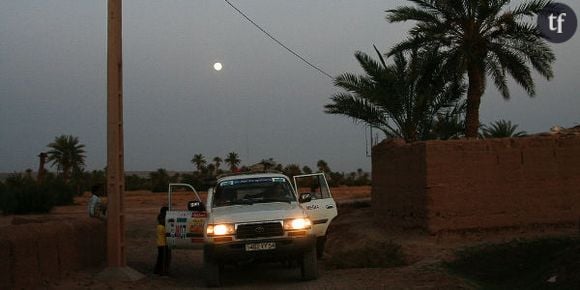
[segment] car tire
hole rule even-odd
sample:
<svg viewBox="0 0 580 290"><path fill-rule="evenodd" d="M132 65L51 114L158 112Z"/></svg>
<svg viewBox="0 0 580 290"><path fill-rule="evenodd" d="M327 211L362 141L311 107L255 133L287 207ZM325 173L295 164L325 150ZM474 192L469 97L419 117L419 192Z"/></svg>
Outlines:
<svg viewBox="0 0 580 290"><path fill-rule="evenodd" d="M217 287L221 286L221 279L220 275L221 269L220 264L215 260L210 257L204 256L204 265L203 265L205 277L206 285L209 287Z"/></svg>
<svg viewBox="0 0 580 290"><path fill-rule="evenodd" d="M324 251L325 245L327 238L326 236L320 236L322 237L318 237L316 243L316 253L317 257L319 260L323 258Z"/></svg>
<svg viewBox="0 0 580 290"><path fill-rule="evenodd" d="M303 254L301 264L301 276L304 281L314 280L318 278L318 271L317 258L316 247L314 246Z"/></svg>

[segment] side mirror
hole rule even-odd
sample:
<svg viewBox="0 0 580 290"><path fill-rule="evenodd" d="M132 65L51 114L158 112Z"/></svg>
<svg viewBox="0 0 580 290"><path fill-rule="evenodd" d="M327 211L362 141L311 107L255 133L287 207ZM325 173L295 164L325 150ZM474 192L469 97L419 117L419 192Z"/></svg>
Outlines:
<svg viewBox="0 0 580 290"><path fill-rule="evenodd" d="M189 201L187 205L187 209L190 211L205 211L206 209L204 204L200 201Z"/></svg>
<svg viewBox="0 0 580 290"><path fill-rule="evenodd" d="M299 202L302 203L310 202L312 199L312 197L311 193L301 193L299 198Z"/></svg>

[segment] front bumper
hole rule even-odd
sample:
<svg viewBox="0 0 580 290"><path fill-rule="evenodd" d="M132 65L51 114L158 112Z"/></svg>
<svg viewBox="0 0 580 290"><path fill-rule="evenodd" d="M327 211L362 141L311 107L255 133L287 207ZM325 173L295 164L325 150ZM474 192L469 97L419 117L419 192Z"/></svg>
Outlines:
<svg viewBox="0 0 580 290"><path fill-rule="evenodd" d="M309 236L292 238L285 237L283 238L269 238L229 242L225 243L209 243L204 246L204 256L220 262L231 262L251 259L264 260L278 260L298 258L306 251L314 249L316 242L316 238L313 234ZM270 250L250 251L246 251L246 244L253 243L262 243L264 242L272 242L276 243L276 248Z"/></svg>

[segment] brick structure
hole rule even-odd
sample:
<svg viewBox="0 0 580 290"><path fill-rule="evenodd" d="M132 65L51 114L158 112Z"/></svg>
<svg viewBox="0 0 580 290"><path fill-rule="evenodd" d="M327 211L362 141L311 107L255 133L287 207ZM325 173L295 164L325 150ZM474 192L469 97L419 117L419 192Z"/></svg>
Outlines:
<svg viewBox="0 0 580 290"><path fill-rule="evenodd" d="M20 223L2 227L0 233L0 289L35 289L41 287L48 281L53 281L63 277L66 272L78 270L85 268L102 266L105 261L106 251L106 224L96 219L82 218L76 220L71 220L39 222L35 221L28 223Z"/></svg>
<svg viewBox="0 0 580 290"><path fill-rule="evenodd" d="M452 231L527 227L539 225L575 226L580 220L580 135L554 135L533 137L475 140L430 141L406 144L402 142L384 141L373 148L372 167L373 180L372 197L374 213L380 222L404 228L418 228L433 233Z"/></svg>

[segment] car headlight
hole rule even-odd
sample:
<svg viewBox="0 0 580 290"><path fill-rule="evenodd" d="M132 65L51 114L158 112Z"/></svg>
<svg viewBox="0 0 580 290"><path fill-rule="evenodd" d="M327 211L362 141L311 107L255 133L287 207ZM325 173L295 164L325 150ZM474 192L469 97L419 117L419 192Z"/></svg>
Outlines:
<svg viewBox="0 0 580 290"><path fill-rule="evenodd" d="M311 228L312 223L311 222L308 218L297 218L295 219L289 219L284 221L284 229L287 230L298 230L307 229Z"/></svg>
<svg viewBox="0 0 580 290"><path fill-rule="evenodd" d="M233 224L211 224L207 226L207 230L206 231L207 235L212 236L233 235L235 232L235 228Z"/></svg>

